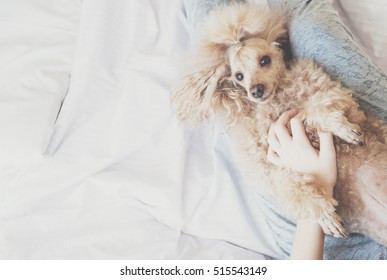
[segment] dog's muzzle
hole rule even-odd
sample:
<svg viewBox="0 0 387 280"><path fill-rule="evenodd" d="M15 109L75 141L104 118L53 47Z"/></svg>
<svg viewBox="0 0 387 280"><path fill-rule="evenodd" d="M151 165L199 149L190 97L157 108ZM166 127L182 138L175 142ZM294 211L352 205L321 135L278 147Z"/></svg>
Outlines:
<svg viewBox="0 0 387 280"><path fill-rule="evenodd" d="M257 99L262 99L264 95L265 91L265 86L263 84L259 84L250 89L250 93L252 96L253 97Z"/></svg>

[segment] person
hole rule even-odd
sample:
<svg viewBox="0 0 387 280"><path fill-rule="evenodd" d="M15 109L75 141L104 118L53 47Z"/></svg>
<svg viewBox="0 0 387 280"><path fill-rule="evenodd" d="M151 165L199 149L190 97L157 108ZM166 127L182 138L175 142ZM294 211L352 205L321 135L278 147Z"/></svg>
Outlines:
<svg viewBox="0 0 387 280"><path fill-rule="evenodd" d="M297 116L297 110L291 110L282 114L276 123L270 127L268 139L269 147L267 156L269 161L278 166L289 168L292 170L313 175L320 181L325 188L328 194L333 196L333 192L337 177L336 154L332 134L328 132L319 131L320 145L320 149L316 150L311 144L305 132L305 128L303 123ZM323 230L317 221L304 220L300 219L297 222L290 259L322 259L324 251L324 242L325 236ZM288 130L287 125L290 121L291 135Z"/></svg>

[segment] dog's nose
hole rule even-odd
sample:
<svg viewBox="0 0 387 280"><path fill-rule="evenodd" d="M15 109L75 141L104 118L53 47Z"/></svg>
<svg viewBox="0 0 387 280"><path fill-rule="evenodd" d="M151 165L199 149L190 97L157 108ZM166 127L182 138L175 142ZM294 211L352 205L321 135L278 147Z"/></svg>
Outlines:
<svg viewBox="0 0 387 280"><path fill-rule="evenodd" d="M258 85L254 87L251 89L250 90L251 93L254 98L261 98L264 94L265 90L265 86L262 84L258 84Z"/></svg>

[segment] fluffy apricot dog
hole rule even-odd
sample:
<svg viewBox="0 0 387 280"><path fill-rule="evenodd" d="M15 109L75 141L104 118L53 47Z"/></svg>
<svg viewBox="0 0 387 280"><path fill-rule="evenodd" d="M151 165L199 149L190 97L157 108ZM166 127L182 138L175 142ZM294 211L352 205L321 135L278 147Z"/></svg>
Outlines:
<svg viewBox="0 0 387 280"><path fill-rule="evenodd" d="M313 61L293 59L288 51L290 49L286 27L287 17L284 12L261 7L246 5L230 5L211 12L202 25L198 45L194 53L188 56L193 59L187 68L189 72L178 82L171 95L171 102L176 111L178 119L187 126L194 127L205 121L218 121L226 125L232 144L232 150L239 168L256 190L260 192L276 204L283 213L294 220L301 218L316 220L320 223L325 233L336 237L345 236L349 233L362 233L387 246L387 126L382 121L366 117L353 97L351 91L332 79ZM308 135L314 147L319 148L317 131L321 130L333 132L337 156L338 178L334 193L334 199L330 198L314 177L278 167L270 163L267 158L267 139L269 127L278 119L281 114L290 109L297 109L306 127Z"/></svg>

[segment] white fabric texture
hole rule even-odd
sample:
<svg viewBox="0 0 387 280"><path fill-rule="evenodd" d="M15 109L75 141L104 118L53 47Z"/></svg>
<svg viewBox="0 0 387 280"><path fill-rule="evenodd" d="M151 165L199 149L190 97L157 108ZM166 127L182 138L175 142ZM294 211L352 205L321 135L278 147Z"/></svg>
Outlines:
<svg viewBox="0 0 387 280"><path fill-rule="evenodd" d="M249 259L280 258L281 254L270 232L253 192L235 170L224 131L203 126L197 131L189 131L179 126L169 104L169 88L178 76L181 57L190 44L182 2L178 0L50 0L0 0L0 123L1 127L0 152L0 259ZM27 24L13 24L14 19L26 20ZM33 37L33 45L25 38ZM38 159L33 165L32 154ZM5 24L12 24L12 31Z"/></svg>
<svg viewBox="0 0 387 280"><path fill-rule="evenodd" d="M1 129L0 146L0 167L28 165L41 161L62 102L68 88L75 46L77 41L81 4L80 0L0 0L0 125Z"/></svg>

